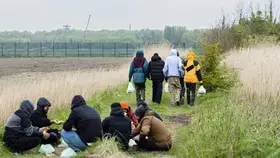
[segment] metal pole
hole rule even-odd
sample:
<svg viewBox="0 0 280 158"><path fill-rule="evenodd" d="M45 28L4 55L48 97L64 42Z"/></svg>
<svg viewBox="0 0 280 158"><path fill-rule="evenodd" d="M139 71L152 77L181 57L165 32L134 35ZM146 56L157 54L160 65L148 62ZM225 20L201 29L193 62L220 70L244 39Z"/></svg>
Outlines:
<svg viewBox="0 0 280 158"><path fill-rule="evenodd" d="M53 41L53 58L55 55L55 43Z"/></svg>
<svg viewBox="0 0 280 158"><path fill-rule="evenodd" d="M30 47L29 44L30 44L28 41L27 46L27 55L29 58L30 49L29 51Z"/></svg>
<svg viewBox="0 0 280 158"><path fill-rule="evenodd" d="M40 41L40 57L42 57L42 43Z"/></svg>
<svg viewBox="0 0 280 158"><path fill-rule="evenodd" d="M1 47L1 52L3 58L4 55L4 44L2 42Z"/></svg>
<svg viewBox="0 0 280 158"><path fill-rule="evenodd" d="M102 43L102 57L104 57L104 43Z"/></svg>
<svg viewBox="0 0 280 158"><path fill-rule="evenodd" d="M78 59L80 55L80 50L79 49L80 45L79 41L77 46L78 48L77 47L78 51Z"/></svg>
<svg viewBox="0 0 280 158"><path fill-rule="evenodd" d="M114 57L116 57L116 43L114 43Z"/></svg>
<svg viewBox="0 0 280 158"><path fill-rule="evenodd" d="M128 58L128 43L126 43L126 55Z"/></svg>
<svg viewBox="0 0 280 158"><path fill-rule="evenodd" d="M14 57L16 57L16 56L17 50L16 52L17 47L17 43L15 41L14 46Z"/></svg>
<svg viewBox="0 0 280 158"><path fill-rule="evenodd" d="M92 57L92 43L90 43L90 57Z"/></svg>
<svg viewBox="0 0 280 158"><path fill-rule="evenodd" d="M67 41L65 44L65 57L67 57L67 50L68 46L67 45Z"/></svg>

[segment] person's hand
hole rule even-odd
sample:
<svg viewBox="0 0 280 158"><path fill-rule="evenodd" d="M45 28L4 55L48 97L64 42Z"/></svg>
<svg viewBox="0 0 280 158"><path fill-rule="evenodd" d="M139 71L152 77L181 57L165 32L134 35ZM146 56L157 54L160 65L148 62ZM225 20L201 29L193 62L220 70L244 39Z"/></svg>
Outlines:
<svg viewBox="0 0 280 158"><path fill-rule="evenodd" d="M46 132L43 132L43 137L46 141L50 136L50 134Z"/></svg>
<svg viewBox="0 0 280 158"><path fill-rule="evenodd" d="M45 132L50 129L47 127L43 127L38 130L41 132Z"/></svg>
<svg viewBox="0 0 280 158"><path fill-rule="evenodd" d="M133 123L132 121L131 123L132 131L135 127Z"/></svg>

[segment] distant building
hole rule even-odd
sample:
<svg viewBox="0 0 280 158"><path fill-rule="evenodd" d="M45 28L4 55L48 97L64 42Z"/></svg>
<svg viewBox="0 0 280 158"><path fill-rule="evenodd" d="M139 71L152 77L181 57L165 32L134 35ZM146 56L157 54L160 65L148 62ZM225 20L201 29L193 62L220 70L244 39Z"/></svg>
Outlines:
<svg viewBox="0 0 280 158"><path fill-rule="evenodd" d="M70 30L70 25L67 24L63 26L63 29L66 30Z"/></svg>

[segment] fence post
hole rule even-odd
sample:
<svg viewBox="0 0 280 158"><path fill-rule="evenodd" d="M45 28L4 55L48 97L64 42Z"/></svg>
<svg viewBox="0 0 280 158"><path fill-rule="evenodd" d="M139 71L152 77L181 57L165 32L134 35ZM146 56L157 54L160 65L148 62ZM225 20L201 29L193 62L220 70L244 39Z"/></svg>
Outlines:
<svg viewBox="0 0 280 158"><path fill-rule="evenodd" d="M1 43L1 50L2 58L4 55L4 45L5 44Z"/></svg>
<svg viewBox="0 0 280 158"><path fill-rule="evenodd" d="M78 52L78 59L80 55L80 44L79 41L77 46Z"/></svg>
<svg viewBox="0 0 280 158"><path fill-rule="evenodd" d="M17 43L15 41L14 46L14 57L16 57L16 56L17 50L16 52L17 47Z"/></svg>
<svg viewBox="0 0 280 158"><path fill-rule="evenodd" d="M126 43L126 57L128 57L128 43Z"/></svg>
<svg viewBox="0 0 280 158"><path fill-rule="evenodd" d="M42 43L40 41L40 57L42 57Z"/></svg>
<svg viewBox="0 0 280 158"><path fill-rule="evenodd" d="M92 57L92 43L90 43L90 57Z"/></svg>
<svg viewBox="0 0 280 158"><path fill-rule="evenodd" d="M65 42L65 57L67 57L67 51L68 45L67 47L67 42Z"/></svg>
<svg viewBox="0 0 280 158"><path fill-rule="evenodd" d="M29 51L30 46L29 45L30 43L28 41L27 46L27 57L29 57L30 49Z"/></svg>
<svg viewBox="0 0 280 158"><path fill-rule="evenodd" d="M55 43L53 41L53 58L55 55Z"/></svg>
<svg viewBox="0 0 280 158"><path fill-rule="evenodd" d="M114 57L116 57L116 43L114 43Z"/></svg>
<svg viewBox="0 0 280 158"><path fill-rule="evenodd" d="M186 43L184 41L183 46L185 52L186 49Z"/></svg>
<svg viewBox="0 0 280 158"><path fill-rule="evenodd" d="M102 43L102 57L104 57L104 43Z"/></svg>

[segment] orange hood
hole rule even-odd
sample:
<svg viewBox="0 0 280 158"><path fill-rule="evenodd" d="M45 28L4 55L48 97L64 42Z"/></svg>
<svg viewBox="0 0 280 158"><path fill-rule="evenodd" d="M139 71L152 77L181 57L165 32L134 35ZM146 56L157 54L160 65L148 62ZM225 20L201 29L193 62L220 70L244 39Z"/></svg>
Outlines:
<svg viewBox="0 0 280 158"><path fill-rule="evenodd" d="M189 52L187 55L187 60L195 60L196 58L196 54L193 52Z"/></svg>

